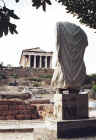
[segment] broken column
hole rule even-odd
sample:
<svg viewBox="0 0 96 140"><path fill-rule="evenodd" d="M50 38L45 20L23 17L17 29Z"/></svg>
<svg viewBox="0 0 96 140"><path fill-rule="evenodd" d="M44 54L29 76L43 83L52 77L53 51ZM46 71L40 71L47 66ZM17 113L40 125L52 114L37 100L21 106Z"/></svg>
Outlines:
<svg viewBox="0 0 96 140"><path fill-rule="evenodd" d="M86 35L84 31L78 26L74 24L67 22L61 23L63 22L59 22L58 24L57 22L57 47L56 45L57 53L57 60L56 67L54 71L53 77L51 82L51 86L56 89L57 93L54 96L54 117L57 122L57 135L60 139L61 134L62 136L69 133L66 132L68 132L67 130L73 131L74 125L76 129L78 125L79 127L80 125L80 120L81 120L84 119L88 119L88 94L83 93L81 94L80 90L84 84L84 83L86 79L86 70L85 65L83 59L85 49L88 44L87 36ZM78 122L74 121L76 120L79 120Z"/></svg>

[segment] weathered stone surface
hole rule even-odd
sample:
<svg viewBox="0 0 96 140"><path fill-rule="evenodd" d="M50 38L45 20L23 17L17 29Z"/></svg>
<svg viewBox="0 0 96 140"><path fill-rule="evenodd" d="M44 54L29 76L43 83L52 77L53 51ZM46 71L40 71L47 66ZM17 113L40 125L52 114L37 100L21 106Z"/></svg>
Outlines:
<svg viewBox="0 0 96 140"><path fill-rule="evenodd" d="M5 105L0 105L0 111L8 111L8 105L7 104Z"/></svg>
<svg viewBox="0 0 96 140"><path fill-rule="evenodd" d="M88 118L88 95L86 94L74 94L76 95L72 94L55 94L54 97L54 115L55 119L60 120L67 120L84 118Z"/></svg>
<svg viewBox="0 0 96 140"><path fill-rule="evenodd" d="M61 23L57 23L57 61L55 70L53 76L52 81L51 83L52 87L57 88L80 88L84 82L86 77L86 70L83 59L85 49L88 44L88 42L87 37L84 31L78 26L74 24L67 22L64 23L60 22Z"/></svg>
<svg viewBox="0 0 96 140"><path fill-rule="evenodd" d="M31 98L31 94L30 93L26 93L16 94L11 94L5 93L7 94L0 93L0 98L3 99L12 99L16 98L24 100L27 99Z"/></svg>
<svg viewBox="0 0 96 140"><path fill-rule="evenodd" d="M0 120L26 120L39 119L43 119L47 116L50 116L50 114L53 114L53 104L48 104L50 103L46 102L48 100L44 100L44 102L42 102L46 104L41 104L42 100L41 99L41 103L40 101L34 104L31 103L33 102L29 102L27 103L21 100L21 102L19 101L13 100L15 101L11 100L0 100Z"/></svg>
<svg viewBox="0 0 96 140"><path fill-rule="evenodd" d="M48 99L37 99L33 100L29 103L34 104L49 104L50 102L50 100Z"/></svg>

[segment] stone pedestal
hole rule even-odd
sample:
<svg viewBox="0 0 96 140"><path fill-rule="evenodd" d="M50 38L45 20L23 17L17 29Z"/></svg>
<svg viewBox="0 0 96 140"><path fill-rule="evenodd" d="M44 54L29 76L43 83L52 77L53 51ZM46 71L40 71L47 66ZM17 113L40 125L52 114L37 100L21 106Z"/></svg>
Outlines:
<svg viewBox="0 0 96 140"><path fill-rule="evenodd" d="M80 119L88 118L88 95L86 94L70 94L66 93L68 94L55 94L54 97L54 116L57 121L65 120L69 120Z"/></svg>
<svg viewBox="0 0 96 140"><path fill-rule="evenodd" d="M93 139L93 136L96 136L96 118L89 118L87 119L82 119L78 120L80 119L74 120L68 120L58 121L57 124L57 137L60 138L65 138L63 139L68 138L66 139L71 138L71 139L75 138L77 140L79 138L79 140L81 140L82 138L79 137L84 137L83 138L83 140L84 140L84 139L87 135L87 138L91 136ZM96 137L95 138L96 140Z"/></svg>

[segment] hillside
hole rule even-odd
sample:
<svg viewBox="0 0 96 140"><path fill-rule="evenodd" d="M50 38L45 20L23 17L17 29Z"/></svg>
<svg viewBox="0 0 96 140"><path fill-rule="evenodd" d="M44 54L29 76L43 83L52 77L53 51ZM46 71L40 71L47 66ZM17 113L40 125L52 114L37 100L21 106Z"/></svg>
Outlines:
<svg viewBox="0 0 96 140"><path fill-rule="evenodd" d="M41 87L48 88L50 87L51 79L53 74L53 70L51 69L35 69L25 68L27 69L21 68L4 68L0 70L0 90L2 91L6 90L4 91L9 91L7 90L12 88L10 87L14 87L13 89L14 93L17 86L18 89L18 86L20 90L20 88L23 89L25 87Z"/></svg>

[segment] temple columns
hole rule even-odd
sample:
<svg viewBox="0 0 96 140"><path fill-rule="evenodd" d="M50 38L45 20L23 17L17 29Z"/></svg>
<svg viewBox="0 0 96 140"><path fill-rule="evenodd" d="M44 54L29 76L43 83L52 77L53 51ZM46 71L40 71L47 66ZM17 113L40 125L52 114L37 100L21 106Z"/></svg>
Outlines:
<svg viewBox="0 0 96 140"><path fill-rule="evenodd" d="M32 55L31 57L30 55L30 67L35 68L33 69L38 68L47 68L45 69L50 68L52 67L52 63L51 60L52 62L52 57L48 56L39 56L39 60L38 61L36 55ZM37 63L38 63L38 64L37 65Z"/></svg>

